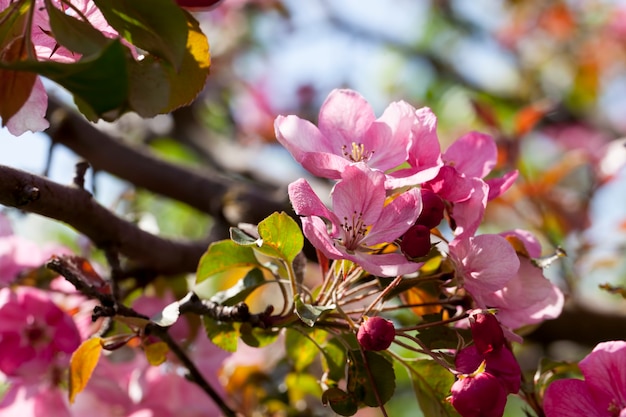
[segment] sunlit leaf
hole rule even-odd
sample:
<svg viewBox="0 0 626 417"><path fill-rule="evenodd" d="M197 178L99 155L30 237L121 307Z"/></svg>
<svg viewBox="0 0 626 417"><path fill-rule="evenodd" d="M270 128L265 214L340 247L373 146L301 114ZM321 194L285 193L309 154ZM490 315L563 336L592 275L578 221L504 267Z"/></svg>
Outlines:
<svg viewBox="0 0 626 417"><path fill-rule="evenodd" d="M211 296L211 301L215 302L222 305L233 305L245 300L250 294L267 282L264 277L262 271L257 268L255 268L250 271L234 286L224 291L219 292L212 297Z"/></svg>
<svg viewBox="0 0 626 417"><path fill-rule="evenodd" d="M458 415L454 409L446 399L450 392L450 388L454 382L455 379L451 372L444 368L433 360L425 359L421 359L410 363L409 367L410 377L413 384L414 391L423 414L430 417L456 417Z"/></svg>
<svg viewBox="0 0 626 417"><path fill-rule="evenodd" d="M242 323L240 327L240 339L249 346L257 348L263 347L276 342L280 334L280 331L256 327L252 327L249 323Z"/></svg>
<svg viewBox="0 0 626 417"><path fill-rule="evenodd" d="M442 310L442 306L437 302L440 302L438 293L425 285L411 288L402 294L406 305L416 305L416 307L411 307L411 309L416 315L421 316L428 314L435 314ZM425 305L420 305L421 304L427 304Z"/></svg>
<svg viewBox="0 0 626 417"><path fill-rule="evenodd" d="M335 309L335 306L331 304L332 305L317 306L306 303L303 302L297 293L294 299L295 309L296 313L301 320L307 325L312 327L319 318L324 314Z"/></svg>
<svg viewBox="0 0 626 417"><path fill-rule="evenodd" d="M262 221L258 226L259 235L262 240L262 245L258 250L262 253L269 256L280 258L290 263L292 262L302 249L304 244L304 238L300 229L295 220L282 211L281 213L274 213Z"/></svg>
<svg viewBox="0 0 626 417"><path fill-rule="evenodd" d="M96 5L102 13L107 21L121 36L132 44L166 61L173 66L176 70L180 69L187 46L187 16L175 2L168 0L93 0Z"/></svg>
<svg viewBox="0 0 626 417"><path fill-rule="evenodd" d="M206 252L201 258L196 275L196 283L199 283L214 275L232 268L249 266L250 267L260 266L256 258L252 249L248 247L241 246L230 240L223 240L211 244Z"/></svg>
<svg viewBox="0 0 626 417"><path fill-rule="evenodd" d="M239 334L239 324L220 322L214 320L206 316L203 316L203 322L207 336L215 345L228 352L235 352L237 349Z"/></svg>
<svg viewBox="0 0 626 417"><path fill-rule="evenodd" d="M313 329L305 334L299 331L292 329L287 329L285 343L288 358L292 361L295 371L302 372L310 365L320 352L319 346L326 338L326 333L317 329Z"/></svg>
<svg viewBox="0 0 626 417"><path fill-rule="evenodd" d="M74 402L76 395L84 389L89 381L96 366L99 360L102 349L102 339L98 338L92 338L83 342L72 355L70 360L69 381L69 399L70 403Z"/></svg>
<svg viewBox="0 0 626 417"><path fill-rule="evenodd" d="M296 404L301 401L305 400L306 396L309 395L315 398L319 398L322 394L322 390L316 377L309 373L288 373L285 378L285 383L290 403L292 404Z"/></svg>
<svg viewBox="0 0 626 417"><path fill-rule="evenodd" d="M167 353L169 352L169 348L165 342L157 342L144 346L144 351L147 359L151 366L157 366L165 362L167 358Z"/></svg>

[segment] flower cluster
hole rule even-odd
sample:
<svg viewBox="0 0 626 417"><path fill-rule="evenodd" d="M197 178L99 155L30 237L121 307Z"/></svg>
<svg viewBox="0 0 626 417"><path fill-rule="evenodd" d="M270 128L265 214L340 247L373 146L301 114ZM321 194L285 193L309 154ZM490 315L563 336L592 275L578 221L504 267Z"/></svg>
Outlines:
<svg viewBox="0 0 626 417"><path fill-rule="evenodd" d="M450 402L462 417L499 417L503 415L507 394L519 392L521 381L521 370L513 354L507 345L503 330L495 316L489 313L479 313L470 317L470 325L474 344L459 351L456 356L455 363L457 370L461 374L451 389Z"/></svg>
<svg viewBox="0 0 626 417"><path fill-rule="evenodd" d="M442 291L448 295L470 296L473 308L495 310L497 315L477 315L471 320L475 344L457 353L457 371L467 375L457 381L452 390L452 404L465 416L478 415L466 410L486 407L480 400L482 393L495 394L496 401L487 415L501 415L508 394L519 391L520 369L506 344L500 322L506 330L507 337L516 338L512 330L558 316L563 306L563 293L543 276L543 271L532 262L541 255L541 248L530 232L518 230L497 234L477 234L488 203L511 187L518 176L515 170L498 177L490 176L497 162L497 147L492 137L473 131L461 137L442 153L436 131L437 119L429 108L417 109L403 101L391 103L378 119L364 98L352 90L333 90L321 107L317 126L296 116L279 116L274 123L277 138L300 164L314 175L336 181L330 194L331 209L327 207L304 178L289 185L289 196L295 211L301 218L304 234L327 259L348 261L366 273L381 277L399 277L418 273L424 262L435 252L444 258L454 270L454 275ZM359 330L361 344L372 350L369 330L374 323L366 319ZM486 343L485 334L494 339Z"/></svg>

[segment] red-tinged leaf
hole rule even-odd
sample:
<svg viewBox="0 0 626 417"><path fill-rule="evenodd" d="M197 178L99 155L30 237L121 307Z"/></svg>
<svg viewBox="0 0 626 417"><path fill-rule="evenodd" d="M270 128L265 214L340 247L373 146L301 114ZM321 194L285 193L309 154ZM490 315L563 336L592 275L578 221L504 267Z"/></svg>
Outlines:
<svg viewBox="0 0 626 417"><path fill-rule="evenodd" d="M102 339L98 338L92 338L83 342L73 354L70 361L69 384L69 399L70 403L74 402L76 395L84 389L89 381L98 362L103 348Z"/></svg>
<svg viewBox="0 0 626 417"><path fill-rule="evenodd" d="M472 100L471 103L474 109L476 116L484 123L488 126L496 129L500 129L500 124L497 116L492 106L484 102L476 100Z"/></svg>
<svg viewBox="0 0 626 417"><path fill-rule="evenodd" d="M3 126L22 108L30 96L36 80L37 75L33 73L13 71L13 70L0 69L0 114ZM26 49L27 47L24 37L18 37L9 44L0 54L0 60L4 62L14 62L26 59L27 55Z"/></svg>
<svg viewBox="0 0 626 417"><path fill-rule="evenodd" d="M535 126L546 114L551 108L551 106L544 102L535 103L520 110L515 118L514 125L514 132L516 136L522 136L532 130Z"/></svg>

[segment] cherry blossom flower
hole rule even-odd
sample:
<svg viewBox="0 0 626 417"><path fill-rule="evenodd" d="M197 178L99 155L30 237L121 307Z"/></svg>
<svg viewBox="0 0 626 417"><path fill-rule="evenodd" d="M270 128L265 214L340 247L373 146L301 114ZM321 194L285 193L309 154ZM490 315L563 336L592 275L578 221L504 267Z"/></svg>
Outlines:
<svg viewBox="0 0 626 417"><path fill-rule="evenodd" d="M454 222L453 227L455 235L461 235L470 236L474 235L483 217L487 202L495 198L511 187L518 175L518 171L512 171L499 178L483 180L495 166L497 159L497 148L493 139L488 135L476 132L470 132L455 141L443 154L444 165L440 170L437 177L427 182L424 187L436 192L441 198L451 203L450 216Z"/></svg>
<svg viewBox="0 0 626 417"><path fill-rule="evenodd" d="M276 137L302 166L315 175L326 178L339 179L347 166L362 161L372 168L385 172L392 170L408 162L412 167L391 173L387 176L387 188L396 188L407 185L414 185L433 178L441 165L439 142L434 132L436 120L428 108L417 110L404 101L392 102L378 119L368 102L354 90L332 90L320 110L317 127L310 122L293 115L277 117L275 121Z"/></svg>
<svg viewBox="0 0 626 417"><path fill-rule="evenodd" d="M504 237L492 234L485 234L467 238L461 237L455 238L449 245L449 253L450 257L457 267L457 277L460 286L467 290L480 308L486 308L485 296L501 289L511 280L515 277L520 266L520 261L514 249Z"/></svg>
<svg viewBox="0 0 626 417"><path fill-rule="evenodd" d="M0 370L6 375L11 377L32 378L40 378L48 372L53 366L62 366L69 362L69 355L80 345L80 335L71 317L51 301L45 292L34 288L24 287L19 287L14 290L8 288L0 289Z"/></svg>
<svg viewBox="0 0 626 417"><path fill-rule="evenodd" d="M520 266L514 278L507 282L504 287L492 293L483 295L482 300L488 307L498 309L497 317L503 325L511 329L516 329L527 325L534 324L558 317L563 309L564 301L564 295L558 287L546 279L541 268L532 263L532 259L541 256L541 246L532 234L523 230L515 230L499 234L505 237L513 237L523 244L528 256L518 255Z"/></svg>
<svg viewBox="0 0 626 417"><path fill-rule="evenodd" d="M598 344L589 355L579 362L579 367L585 379L563 379L552 382L548 387L545 393L543 406L546 417L577 417L581 416L600 417L626 417L626 341L609 341Z"/></svg>
<svg viewBox="0 0 626 417"><path fill-rule="evenodd" d="M358 264L366 271L379 276L395 276L417 271L421 264L407 260L404 255L397 253L376 254L376 245L392 242L404 234L416 220L421 210L421 201L418 189L414 189L401 193L386 204L385 176L382 172L372 170L362 163L346 167L342 174L342 180L335 185L331 193L334 212L327 209L306 180L300 179L289 185L288 190L291 202L297 214L302 216L303 232L313 245L320 250L330 259L346 259Z"/></svg>

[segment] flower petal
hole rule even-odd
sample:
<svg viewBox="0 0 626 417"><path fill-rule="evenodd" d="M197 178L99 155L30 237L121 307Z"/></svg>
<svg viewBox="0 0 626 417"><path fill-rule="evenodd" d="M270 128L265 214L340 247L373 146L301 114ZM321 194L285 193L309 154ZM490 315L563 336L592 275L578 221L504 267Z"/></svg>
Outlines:
<svg viewBox="0 0 626 417"><path fill-rule="evenodd" d="M355 215L360 217L365 225L372 225L378 221L383 207L386 196L386 192L384 186L385 176L382 172L372 170L363 163L347 166L342 175L342 180L334 186L332 193L333 210L338 219L352 219Z"/></svg>
<svg viewBox="0 0 626 417"><path fill-rule="evenodd" d="M469 177L484 178L493 168L497 160L497 148L492 136L477 132L470 132L455 141L444 153L443 158L446 163L455 167L459 172L464 174Z"/></svg>
<svg viewBox="0 0 626 417"><path fill-rule="evenodd" d="M16 136L19 136L28 131L36 132L44 130L49 127L49 123L45 118L48 102L48 98L47 93L39 76L35 82L33 88L29 97L20 110L7 121L4 121L10 133Z"/></svg>
<svg viewBox="0 0 626 417"><path fill-rule="evenodd" d="M350 147L352 143L363 143L367 149L371 149L369 145L366 141L372 137L366 136L367 131L375 120L375 116L369 103L358 93L354 91L345 89L336 89L331 92L321 107L319 115L318 125L322 134L334 148L332 153L341 154L343 145Z"/></svg>
<svg viewBox="0 0 626 417"><path fill-rule="evenodd" d="M578 363L592 394L601 407L608 407L609 403L613 403L621 409L626 407L626 341L612 341L598 344L590 354Z"/></svg>
<svg viewBox="0 0 626 417"><path fill-rule="evenodd" d="M548 387L545 394L543 406L546 417L579 417L583 416L596 417L610 417L610 413L605 409L600 408L595 402L593 397L585 381L574 379L563 379L552 382Z"/></svg>
<svg viewBox="0 0 626 417"><path fill-rule="evenodd" d="M399 195L388 204L384 206L376 223L372 225L371 229L364 239L369 247L379 243L392 242L404 234L416 221L422 209L422 205L419 190L414 188Z"/></svg>

